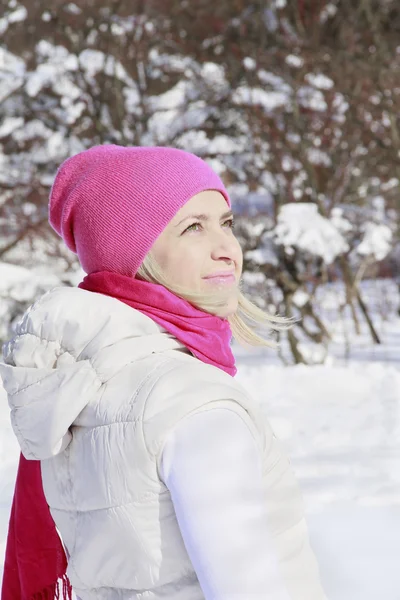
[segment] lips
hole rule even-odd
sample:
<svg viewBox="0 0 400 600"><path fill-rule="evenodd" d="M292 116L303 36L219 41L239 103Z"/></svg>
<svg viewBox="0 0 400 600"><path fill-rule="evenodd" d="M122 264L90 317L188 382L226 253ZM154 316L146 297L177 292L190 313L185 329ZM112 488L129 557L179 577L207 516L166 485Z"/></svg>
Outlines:
<svg viewBox="0 0 400 600"><path fill-rule="evenodd" d="M206 277L205 278L205 279L224 278L234 278L234 271L225 272L221 271L222 272L217 272L213 274Z"/></svg>
<svg viewBox="0 0 400 600"><path fill-rule="evenodd" d="M210 285L231 285L237 282L236 281L236 280L234 272L222 272L219 274L214 274L204 278Z"/></svg>

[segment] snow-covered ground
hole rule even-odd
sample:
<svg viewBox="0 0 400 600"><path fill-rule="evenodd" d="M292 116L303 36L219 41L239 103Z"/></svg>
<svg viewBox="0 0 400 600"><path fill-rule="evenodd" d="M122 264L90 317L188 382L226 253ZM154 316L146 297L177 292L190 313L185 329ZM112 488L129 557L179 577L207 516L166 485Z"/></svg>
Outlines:
<svg viewBox="0 0 400 600"><path fill-rule="evenodd" d="M303 489L310 530L328 595L331 600L398 600L400 596L400 574L398 564L400 548L400 370L393 364L354 361L347 366L285 367L258 363L242 365L238 376L263 404L276 431L284 441Z"/></svg>
<svg viewBox="0 0 400 600"><path fill-rule="evenodd" d="M399 299L393 281L363 282L363 293L374 311L374 320L384 344L373 346L364 327L360 336L355 337L352 324L338 320L336 308L341 284L326 286L320 298L321 311L334 335L327 364L319 366L282 366L272 350L248 350L234 346L239 368L237 377L262 404L276 432L284 442L303 490L312 542L320 564L323 580L329 600L400 600L400 570L398 564L400 556L400 319L394 311ZM9 512L19 451L8 421L8 409L5 394L0 387L0 581ZM347 331L350 339L349 351L345 351L344 337Z"/></svg>

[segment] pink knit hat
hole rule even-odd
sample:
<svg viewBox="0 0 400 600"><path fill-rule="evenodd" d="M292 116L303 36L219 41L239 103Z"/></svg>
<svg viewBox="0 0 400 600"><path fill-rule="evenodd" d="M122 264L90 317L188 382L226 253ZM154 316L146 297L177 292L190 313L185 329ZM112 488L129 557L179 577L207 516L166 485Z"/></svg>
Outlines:
<svg viewBox="0 0 400 600"><path fill-rule="evenodd" d="M78 255L81 266L87 274L105 270L133 277L152 245L181 207L192 197L203 190L216 190L223 195L228 205L231 206L228 194L220 178L201 158L182 150L165 147L125 147L114 145L100 145L84 151L64 161L57 173L50 193L49 212L49 221L54 230L62 237L68 248Z"/></svg>

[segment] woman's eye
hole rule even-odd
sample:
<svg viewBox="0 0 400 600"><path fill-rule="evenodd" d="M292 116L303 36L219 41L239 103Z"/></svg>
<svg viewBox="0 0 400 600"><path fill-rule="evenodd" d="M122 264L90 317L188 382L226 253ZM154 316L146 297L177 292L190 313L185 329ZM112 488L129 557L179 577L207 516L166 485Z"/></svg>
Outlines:
<svg viewBox="0 0 400 600"><path fill-rule="evenodd" d="M189 231L197 231L197 229L194 229L198 226L201 227L201 223L199 222L195 222L186 228L183 232L183 234ZM234 219L232 218L230 218L223 223L223 226L229 225L227 226L231 229L235 228L234 227Z"/></svg>
<svg viewBox="0 0 400 600"><path fill-rule="evenodd" d="M196 222L194 223L185 229L183 233L184 233L188 231L193 231L195 226L200 225L200 223L198 222Z"/></svg>

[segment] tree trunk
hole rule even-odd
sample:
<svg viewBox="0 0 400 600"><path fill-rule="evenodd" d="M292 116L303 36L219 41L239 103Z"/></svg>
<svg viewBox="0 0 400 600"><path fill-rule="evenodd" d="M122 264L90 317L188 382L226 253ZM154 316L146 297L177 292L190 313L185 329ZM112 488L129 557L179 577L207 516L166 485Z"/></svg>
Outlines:
<svg viewBox="0 0 400 600"><path fill-rule="evenodd" d="M377 344L382 344L379 336L370 317L368 309L362 298L358 289L356 291L356 296L361 310L365 318L369 328L373 342Z"/></svg>
<svg viewBox="0 0 400 600"><path fill-rule="evenodd" d="M352 275L350 267L345 256L340 256L339 259L340 265L342 269L343 277L346 289L346 302L350 308L355 328L356 335L359 336L361 332L359 321L356 312L353 301L354 295L354 284Z"/></svg>
<svg viewBox="0 0 400 600"><path fill-rule="evenodd" d="M308 364L307 361L301 352L298 346L299 342L292 328L287 331L288 340L289 344L295 363L296 364ZM283 291L284 297L286 309L286 313L288 317L293 317L292 305L293 307L292 299L294 294Z"/></svg>

